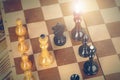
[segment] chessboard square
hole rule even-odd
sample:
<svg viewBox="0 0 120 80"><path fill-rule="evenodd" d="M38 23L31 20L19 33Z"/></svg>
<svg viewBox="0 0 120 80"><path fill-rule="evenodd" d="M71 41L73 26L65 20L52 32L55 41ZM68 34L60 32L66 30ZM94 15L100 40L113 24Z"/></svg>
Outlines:
<svg viewBox="0 0 120 80"><path fill-rule="evenodd" d="M84 80L85 79L86 80L87 79L96 77L101 76L103 75L102 70L99 63L97 59L93 60L98 64L98 70L97 74L89 76L84 73L83 69L85 61L81 62L79 62L79 67L81 71L83 79Z"/></svg>
<svg viewBox="0 0 120 80"><path fill-rule="evenodd" d="M79 68L78 63L73 63L71 64L60 66L58 68L60 74L61 80L70 80L71 75L74 74L78 74L80 78L80 80L82 80L82 77L81 72Z"/></svg>
<svg viewBox="0 0 120 80"><path fill-rule="evenodd" d="M110 36L108 32L105 24L100 24L102 25L98 25L89 27L88 28L91 38L93 42L107 39L110 39ZM98 37L98 35L99 35L99 36Z"/></svg>
<svg viewBox="0 0 120 80"><path fill-rule="evenodd" d="M115 0L97 0L98 5L100 9L109 8L117 6L116 5Z"/></svg>
<svg viewBox="0 0 120 80"><path fill-rule="evenodd" d="M47 66L41 66L39 61L39 57L41 53L34 54L35 63L36 65L37 71L43 70L55 67L57 67L56 61L55 58L53 51L49 51L49 53L53 56L54 60L54 62Z"/></svg>
<svg viewBox="0 0 120 80"><path fill-rule="evenodd" d="M112 73L114 74L110 74L105 76L106 80L120 80L120 73Z"/></svg>
<svg viewBox="0 0 120 80"><path fill-rule="evenodd" d="M110 56L99 58L100 63L103 71L105 75L115 73L120 72L120 61L118 55L114 55Z"/></svg>
<svg viewBox="0 0 120 80"><path fill-rule="evenodd" d="M11 27L16 26L16 21L19 17L22 21L24 25L26 23L23 11L21 10L22 11L18 11L10 13L5 14L5 18L4 18L6 22L6 27Z"/></svg>
<svg viewBox="0 0 120 80"><path fill-rule="evenodd" d="M116 22L114 22L106 24L108 31L111 37L120 37L120 21Z"/></svg>
<svg viewBox="0 0 120 80"><path fill-rule="evenodd" d="M72 15L73 14L72 7L72 2L68 2L60 4L61 9L64 16Z"/></svg>
<svg viewBox="0 0 120 80"><path fill-rule="evenodd" d="M97 41L99 42L94 42L95 47L96 45L97 51L97 55L99 58L102 57L108 56L116 54L116 52L111 39L106 39L108 40Z"/></svg>
<svg viewBox="0 0 120 80"><path fill-rule="evenodd" d="M28 31L30 38L34 38L38 37L42 34L48 35L48 32L46 24L43 20L42 22L38 22L32 23L27 24L28 30Z"/></svg>
<svg viewBox="0 0 120 80"><path fill-rule="evenodd" d="M70 31L75 27L75 23L73 19L74 16L65 16L64 18L65 24L67 28L68 31Z"/></svg>
<svg viewBox="0 0 120 80"><path fill-rule="evenodd" d="M42 9L44 16L45 20L47 20L57 18L62 17L62 14L59 4L53 4L55 5L43 6ZM49 13L49 14L48 15L48 13Z"/></svg>
<svg viewBox="0 0 120 80"><path fill-rule="evenodd" d="M13 54L12 52L13 55L13 58L20 57L21 55L21 54L18 50L18 41L14 41L16 42L12 42L11 45L10 43ZM31 45L29 40L28 38L25 42L29 49L24 53L27 53L29 55L33 54L31 47Z"/></svg>
<svg viewBox="0 0 120 80"><path fill-rule="evenodd" d="M114 8L103 9L102 8L101 13L103 17L105 23L115 22L116 21L120 21L120 12L118 8L119 7L112 7Z"/></svg>
<svg viewBox="0 0 120 80"><path fill-rule="evenodd" d="M66 31L65 30L64 35L66 38L66 43L64 45L60 46L55 45L54 40L54 34L50 35L49 35L51 43L53 50L55 50L65 48L72 46L72 44L69 36L70 36L68 31Z"/></svg>
<svg viewBox="0 0 120 80"><path fill-rule="evenodd" d="M97 76L99 77L88 78L90 79L84 79L87 80L105 80L104 76Z"/></svg>
<svg viewBox="0 0 120 80"><path fill-rule="evenodd" d="M117 6L120 6L120 0L115 0Z"/></svg>
<svg viewBox="0 0 120 80"><path fill-rule="evenodd" d="M114 37L116 38L112 38L112 41L114 46L117 53L120 53L120 37Z"/></svg>
<svg viewBox="0 0 120 80"><path fill-rule="evenodd" d="M85 12L89 12L99 10L98 4L97 4L96 0L81 0L81 2L83 5L82 13L83 12L84 13Z"/></svg>
<svg viewBox="0 0 120 80"><path fill-rule="evenodd" d="M22 63L21 57L17 57L19 58L14 58L15 66L16 70L16 74L22 74L24 72L21 68L21 61ZM32 65L32 71L36 71L36 67L35 62L33 55L29 55L29 60L31 61Z"/></svg>
<svg viewBox="0 0 120 80"><path fill-rule="evenodd" d="M24 10L33 8L40 7L40 3L39 0L34 0L33 2L33 0L21 0L22 6ZM28 2L28 1L29 1L29 5Z"/></svg>
<svg viewBox="0 0 120 80"><path fill-rule="evenodd" d="M37 22L45 20L44 19L44 17L42 11L40 7L36 8L35 8L24 10L24 12L27 24L28 23Z"/></svg>
<svg viewBox="0 0 120 80"><path fill-rule="evenodd" d="M3 1L3 5L4 7L5 13L14 12L15 11L22 10L21 0L6 0L8 1Z"/></svg>
<svg viewBox="0 0 120 80"><path fill-rule="evenodd" d="M58 0L39 0L41 5L44 6L50 5L58 3Z"/></svg>
<svg viewBox="0 0 120 80"><path fill-rule="evenodd" d="M49 34L53 34L53 30L52 27L54 27L57 23L61 23L61 24L65 25L63 18L62 17L60 18L53 19L47 20L46 21L47 27ZM66 26L65 27L66 29Z"/></svg>
<svg viewBox="0 0 120 80"><path fill-rule="evenodd" d="M98 25L99 24L103 24L104 22L104 21L101 14L99 10L98 11L94 11L85 13L83 16L87 26ZM96 21L96 19L97 19L97 20Z"/></svg>
<svg viewBox="0 0 120 80"><path fill-rule="evenodd" d="M39 79L42 80L61 80L60 77L59 72L57 67L53 68L52 68L44 70L38 71Z"/></svg>
<svg viewBox="0 0 120 80"><path fill-rule="evenodd" d="M73 48L71 47L66 48L57 50L54 50L54 52L56 60L58 66L64 65L72 63L75 63L76 61L76 59Z"/></svg>
<svg viewBox="0 0 120 80"><path fill-rule="evenodd" d="M39 40L39 37L34 38L30 39L32 47L32 49L34 54L37 53L41 52ZM48 43L49 47L48 45L48 50L52 50L52 48L49 37L48 38Z"/></svg>
<svg viewBox="0 0 120 80"><path fill-rule="evenodd" d="M12 26L14 27L9 27L8 29L10 40L10 42L18 41L18 36L17 36L15 31L16 27L17 26ZM27 26L25 25L23 25L26 29L25 39L28 39L29 38Z"/></svg>

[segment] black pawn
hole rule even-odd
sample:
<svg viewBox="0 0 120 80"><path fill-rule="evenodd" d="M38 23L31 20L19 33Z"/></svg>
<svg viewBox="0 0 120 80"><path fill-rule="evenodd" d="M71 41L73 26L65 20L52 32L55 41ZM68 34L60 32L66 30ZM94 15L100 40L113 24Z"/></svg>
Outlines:
<svg viewBox="0 0 120 80"><path fill-rule="evenodd" d="M89 53L90 51L89 60L84 63L84 69L83 69L85 74L88 75L92 75L97 74L98 70L98 64L97 63L93 61L94 55L95 57L96 48L92 45L91 44L90 49Z"/></svg>
<svg viewBox="0 0 120 80"><path fill-rule="evenodd" d="M81 41L84 35L84 33L81 26L80 20L76 20L75 23L75 27L72 29L71 34L72 39L76 41Z"/></svg>
<svg viewBox="0 0 120 80"><path fill-rule="evenodd" d="M83 44L79 47L79 55L82 57L89 57L89 46L87 45L88 39L89 39L87 35L85 34L82 41Z"/></svg>
<svg viewBox="0 0 120 80"><path fill-rule="evenodd" d="M64 45L66 42L66 37L63 35L64 31L64 25L59 23L58 23L52 28L55 36L54 37L54 41L55 45L60 46Z"/></svg>
<svg viewBox="0 0 120 80"><path fill-rule="evenodd" d="M71 74L70 80L80 80L80 78L78 74L73 74L72 76Z"/></svg>

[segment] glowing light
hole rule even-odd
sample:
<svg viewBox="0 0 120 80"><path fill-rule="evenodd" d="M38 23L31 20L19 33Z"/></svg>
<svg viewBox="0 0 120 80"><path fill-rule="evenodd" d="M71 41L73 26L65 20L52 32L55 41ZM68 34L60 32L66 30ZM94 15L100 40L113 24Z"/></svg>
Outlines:
<svg viewBox="0 0 120 80"><path fill-rule="evenodd" d="M74 11L75 13L79 13L84 12L85 6L83 2L77 1L74 3Z"/></svg>

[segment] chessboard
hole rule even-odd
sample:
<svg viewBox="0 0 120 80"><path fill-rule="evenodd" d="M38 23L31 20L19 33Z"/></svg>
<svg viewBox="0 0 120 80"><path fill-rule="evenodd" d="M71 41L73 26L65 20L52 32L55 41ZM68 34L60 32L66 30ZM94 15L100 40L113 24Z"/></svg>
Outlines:
<svg viewBox="0 0 120 80"><path fill-rule="evenodd" d="M84 62L88 60L88 58L83 58L79 56L78 52L78 48L82 45L81 42L75 42L75 41L71 39L71 36L70 31L74 28L75 24L73 18L73 11L72 7L75 0L3 0L1 4L1 11L5 28L6 38L11 61L11 66L13 78L13 80L23 80L24 76L22 69L20 68L21 56L20 52L18 50L18 38L15 32L16 24L16 19L20 18L23 22L23 24L26 28L27 29L27 33L25 37L26 41L29 45L29 50L26 52L29 56L29 58L32 62L32 72L35 78L35 80L70 80L70 76L73 74L77 74L80 76L80 80L120 80L120 0L80 0L85 4L85 8L82 14L84 21L82 21L82 26L83 28L88 30L89 36L91 38L90 43L92 42L95 46L97 49L96 55L94 59L98 64L99 68L99 70L97 74L96 75L88 76L84 74L83 70L83 66ZM42 34L46 34L49 38L49 45L48 49L52 54L54 57L54 63L46 67L43 67L39 66L38 61L38 57L41 51L40 47L39 46L39 36ZM54 35L53 32L52 27L56 25L56 23L61 23L65 25L65 30L64 34L66 37L66 44L62 46L56 46L54 43L53 39ZM86 24L85 26L84 22L85 20Z"/></svg>

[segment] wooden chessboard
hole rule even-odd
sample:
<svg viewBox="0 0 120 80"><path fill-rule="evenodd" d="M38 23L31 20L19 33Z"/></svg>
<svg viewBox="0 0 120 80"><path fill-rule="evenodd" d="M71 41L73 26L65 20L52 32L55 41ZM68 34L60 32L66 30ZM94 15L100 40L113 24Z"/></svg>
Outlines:
<svg viewBox="0 0 120 80"><path fill-rule="evenodd" d="M2 7L2 15L5 28L7 42L10 55L12 68L11 67L14 80L23 80L24 75L23 72L20 67L21 58L21 54L19 53L17 49L18 41L17 37L15 33L16 21L17 18L21 18L23 22L25 27L27 28L26 41L29 45L29 49L26 53L28 54L30 59L32 62L33 66L32 70L33 74L36 79L37 80L70 80L70 76L73 74L77 74L80 76L80 80L119 80L120 78L120 0L80 0L83 1L86 5L85 10L83 14L83 16L87 25L87 27L83 24L82 23L83 28L88 29L90 37L97 49L95 60L99 65L99 70L97 74L92 76L88 76L84 74L83 69L83 63L89 59L80 57L78 53L78 49L81 44L82 43L77 42L77 43L70 38L70 32L74 27L75 25L73 19L73 14L72 5L74 0L3 0ZM54 63L47 67L40 67L38 64L38 57L41 51L39 47L39 43L38 39L40 35L40 34L44 34L48 35L49 39L49 46L48 50L52 53L55 59ZM65 34L67 41L65 45L63 46L57 46L55 45L53 39L54 35L51 27L55 26L57 22L64 24L66 29L64 34Z"/></svg>

